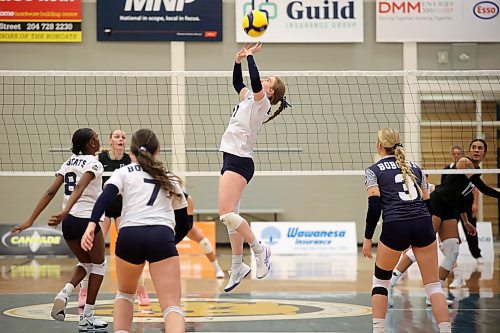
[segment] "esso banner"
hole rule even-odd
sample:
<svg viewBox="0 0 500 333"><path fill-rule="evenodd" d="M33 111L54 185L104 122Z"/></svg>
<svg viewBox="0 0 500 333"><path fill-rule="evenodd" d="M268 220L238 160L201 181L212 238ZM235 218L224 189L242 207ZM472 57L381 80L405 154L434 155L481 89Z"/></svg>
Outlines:
<svg viewBox="0 0 500 333"><path fill-rule="evenodd" d="M434 1L400 0L376 0L376 42L500 42L500 0L463 0L459 1L447 0Z"/></svg>
<svg viewBox="0 0 500 333"><path fill-rule="evenodd" d="M0 228L1 241L0 246L0 255L72 255L72 254L63 237L61 230L49 227L32 227L15 234L11 234L10 231L15 225L1 225Z"/></svg>
<svg viewBox="0 0 500 333"><path fill-rule="evenodd" d="M267 245L271 248L271 253L278 254L346 254L357 253L357 244L356 227L354 222L251 222L251 228L258 239Z"/></svg>
<svg viewBox="0 0 500 333"><path fill-rule="evenodd" d="M363 1L354 1L341 0L335 1L313 0L236 0L235 10L236 18L236 36L237 42L253 42L260 41L264 43L270 42L275 43L329 43L362 42L364 37L363 18ZM244 16L253 10L261 10L268 18L268 28L264 35L255 38L247 35L242 27L242 20Z"/></svg>

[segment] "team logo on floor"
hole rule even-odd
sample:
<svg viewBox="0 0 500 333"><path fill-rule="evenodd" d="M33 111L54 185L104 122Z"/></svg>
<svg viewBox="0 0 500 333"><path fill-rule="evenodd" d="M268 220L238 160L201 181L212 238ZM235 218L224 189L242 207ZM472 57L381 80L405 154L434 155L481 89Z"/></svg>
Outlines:
<svg viewBox="0 0 500 333"><path fill-rule="evenodd" d="M224 298L184 298L182 304L187 322L214 322L237 321L308 319L314 319L359 316L371 314L371 308L366 306L344 303L301 300L258 299ZM46 303L9 309L3 313L9 316L29 319L52 320L50 314L52 303ZM151 306L145 307L135 305L134 322L163 322L162 313L157 299L152 299ZM113 300L97 301L95 310L96 316L108 322L112 322L113 308ZM68 302L66 321L78 321L80 310L75 302Z"/></svg>

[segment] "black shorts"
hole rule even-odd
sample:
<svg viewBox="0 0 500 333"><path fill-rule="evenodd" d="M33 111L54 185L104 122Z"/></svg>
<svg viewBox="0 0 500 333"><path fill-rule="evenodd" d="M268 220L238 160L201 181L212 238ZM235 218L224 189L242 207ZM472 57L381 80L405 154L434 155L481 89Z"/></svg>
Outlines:
<svg viewBox="0 0 500 333"><path fill-rule="evenodd" d="M439 217L442 221L446 220L455 219L460 216L458 205L458 201L454 206L444 202L440 196L437 193L433 192L430 197L431 199L433 215Z"/></svg>
<svg viewBox="0 0 500 333"><path fill-rule="evenodd" d="M106 208L105 215L106 217L115 219L122 216L121 215L122 205L123 199L121 195L118 195L113 201L107 209Z"/></svg>
<svg viewBox="0 0 500 333"><path fill-rule="evenodd" d="M69 215L62 221L62 228L63 236L65 240L77 240L81 239L88 225L90 218L80 218L70 215ZM95 229L94 234L97 234L101 229L98 222Z"/></svg>
<svg viewBox="0 0 500 333"><path fill-rule="evenodd" d="M221 171L221 175L223 175L225 171L231 171L237 173L245 178L248 184L252 178L254 174L255 169L253 159L248 157L240 157L229 153L223 152L223 165Z"/></svg>
<svg viewBox="0 0 500 333"><path fill-rule="evenodd" d="M151 226L138 226L124 227L120 228L117 239L115 254L121 259L136 265L141 264L147 261L151 263L163 260L178 255L174 240L174 232L170 227L162 225L153 225Z"/></svg>
<svg viewBox="0 0 500 333"><path fill-rule="evenodd" d="M411 220L404 220L384 222L382 226L382 232L379 240L385 245L394 250L402 251L411 246L420 247L424 247L433 243L436 239L434 228L433 230L432 220L429 216Z"/></svg>

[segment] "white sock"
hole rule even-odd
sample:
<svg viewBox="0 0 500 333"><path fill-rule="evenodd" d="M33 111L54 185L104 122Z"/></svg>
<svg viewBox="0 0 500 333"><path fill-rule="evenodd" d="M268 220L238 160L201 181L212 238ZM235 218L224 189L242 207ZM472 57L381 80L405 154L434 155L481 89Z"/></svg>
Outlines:
<svg viewBox="0 0 500 333"><path fill-rule="evenodd" d="M402 275L402 272L401 272L396 269L394 269L390 281L389 287L392 288L396 285L397 285Z"/></svg>
<svg viewBox="0 0 500 333"><path fill-rule="evenodd" d="M64 287L59 293L59 294L68 299L71 295L74 289L74 287L71 283L67 283Z"/></svg>
<svg viewBox="0 0 500 333"><path fill-rule="evenodd" d="M242 265L243 261L243 255L232 255L232 270L234 270Z"/></svg>
<svg viewBox="0 0 500 333"><path fill-rule="evenodd" d="M84 315L87 317L93 316L94 312L95 305L85 304L84 311Z"/></svg>
<svg viewBox="0 0 500 333"><path fill-rule="evenodd" d="M385 323L385 319L383 318L374 318L372 319L373 327L373 333L384 333Z"/></svg>
<svg viewBox="0 0 500 333"><path fill-rule="evenodd" d="M250 246L253 251L257 254L261 254L264 250L264 249L261 243L256 239L251 243L249 243Z"/></svg>
<svg viewBox="0 0 500 333"><path fill-rule="evenodd" d="M458 267L456 267L453 269L454 279L460 279L458 280L462 279L462 272L460 268Z"/></svg>
<svg viewBox="0 0 500 333"><path fill-rule="evenodd" d="M88 283L89 275L86 275L82 281L80 282L80 286L81 290L83 288L88 288Z"/></svg>
<svg viewBox="0 0 500 333"><path fill-rule="evenodd" d="M219 271L222 270L217 260L213 260L215 261L211 262L212 266L214 267L215 271Z"/></svg>
<svg viewBox="0 0 500 333"><path fill-rule="evenodd" d="M439 332L442 333L451 333L451 323L449 322L442 322L438 324Z"/></svg>

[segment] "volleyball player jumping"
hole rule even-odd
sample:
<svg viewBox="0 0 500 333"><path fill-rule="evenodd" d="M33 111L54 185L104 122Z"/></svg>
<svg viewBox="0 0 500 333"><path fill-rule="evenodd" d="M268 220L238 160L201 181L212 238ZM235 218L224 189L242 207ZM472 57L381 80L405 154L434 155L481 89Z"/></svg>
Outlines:
<svg viewBox="0 0 500 333"><path fill-rule="evenodd" d="M260 279L266 276L270 268L270 251L268 247L260 243L253 233L247 221L239 215L237 209L243 191L254 175L253 148L256 141L258 132L263 124L268 122L280 114L285 107L289 106L285 99L285 85L279 77L268 77L261 80L253 55L262 50L262 43L252 44L247 44L237 53L233 70L233 85L240 98L240 103L234 107L229 124L222 138L220 149L223 153L223 164L219 181L219 191L218 208L221 222L227 226L232 250L232 263L229 281L224 290L228 292L234 289L250 272L250 267L243 262L243 245L245 241L249 244L254 253L256 260L256 277ZM247 59L252 91L243 84L241 61L245 58ZM279 108L271 115L271 106L280 103Z"/></svg>
<svg viewBox="0 0 500 333"><path fill-rule="evenodd" d="M382 159L365 170L365 183L368 195L368 208L366 220L365 239L363 245L363 253L365 257L371 258L372 236L382 212L383 218L382 232L379 240L372 286L372 299L373 333L383 333L385 328L385 321L388 305L388 288L392 273L402 252L410 246L413 248L421 273L426 292L432 303L432 310L439 328L439 332L452 332L446 300L439 281L438 274L437 242L430 215L427 207L430 203L428 185L419 167L412 162L406 161L399 134L395 129L386 128L378 131L377 150Z"/></svg>

